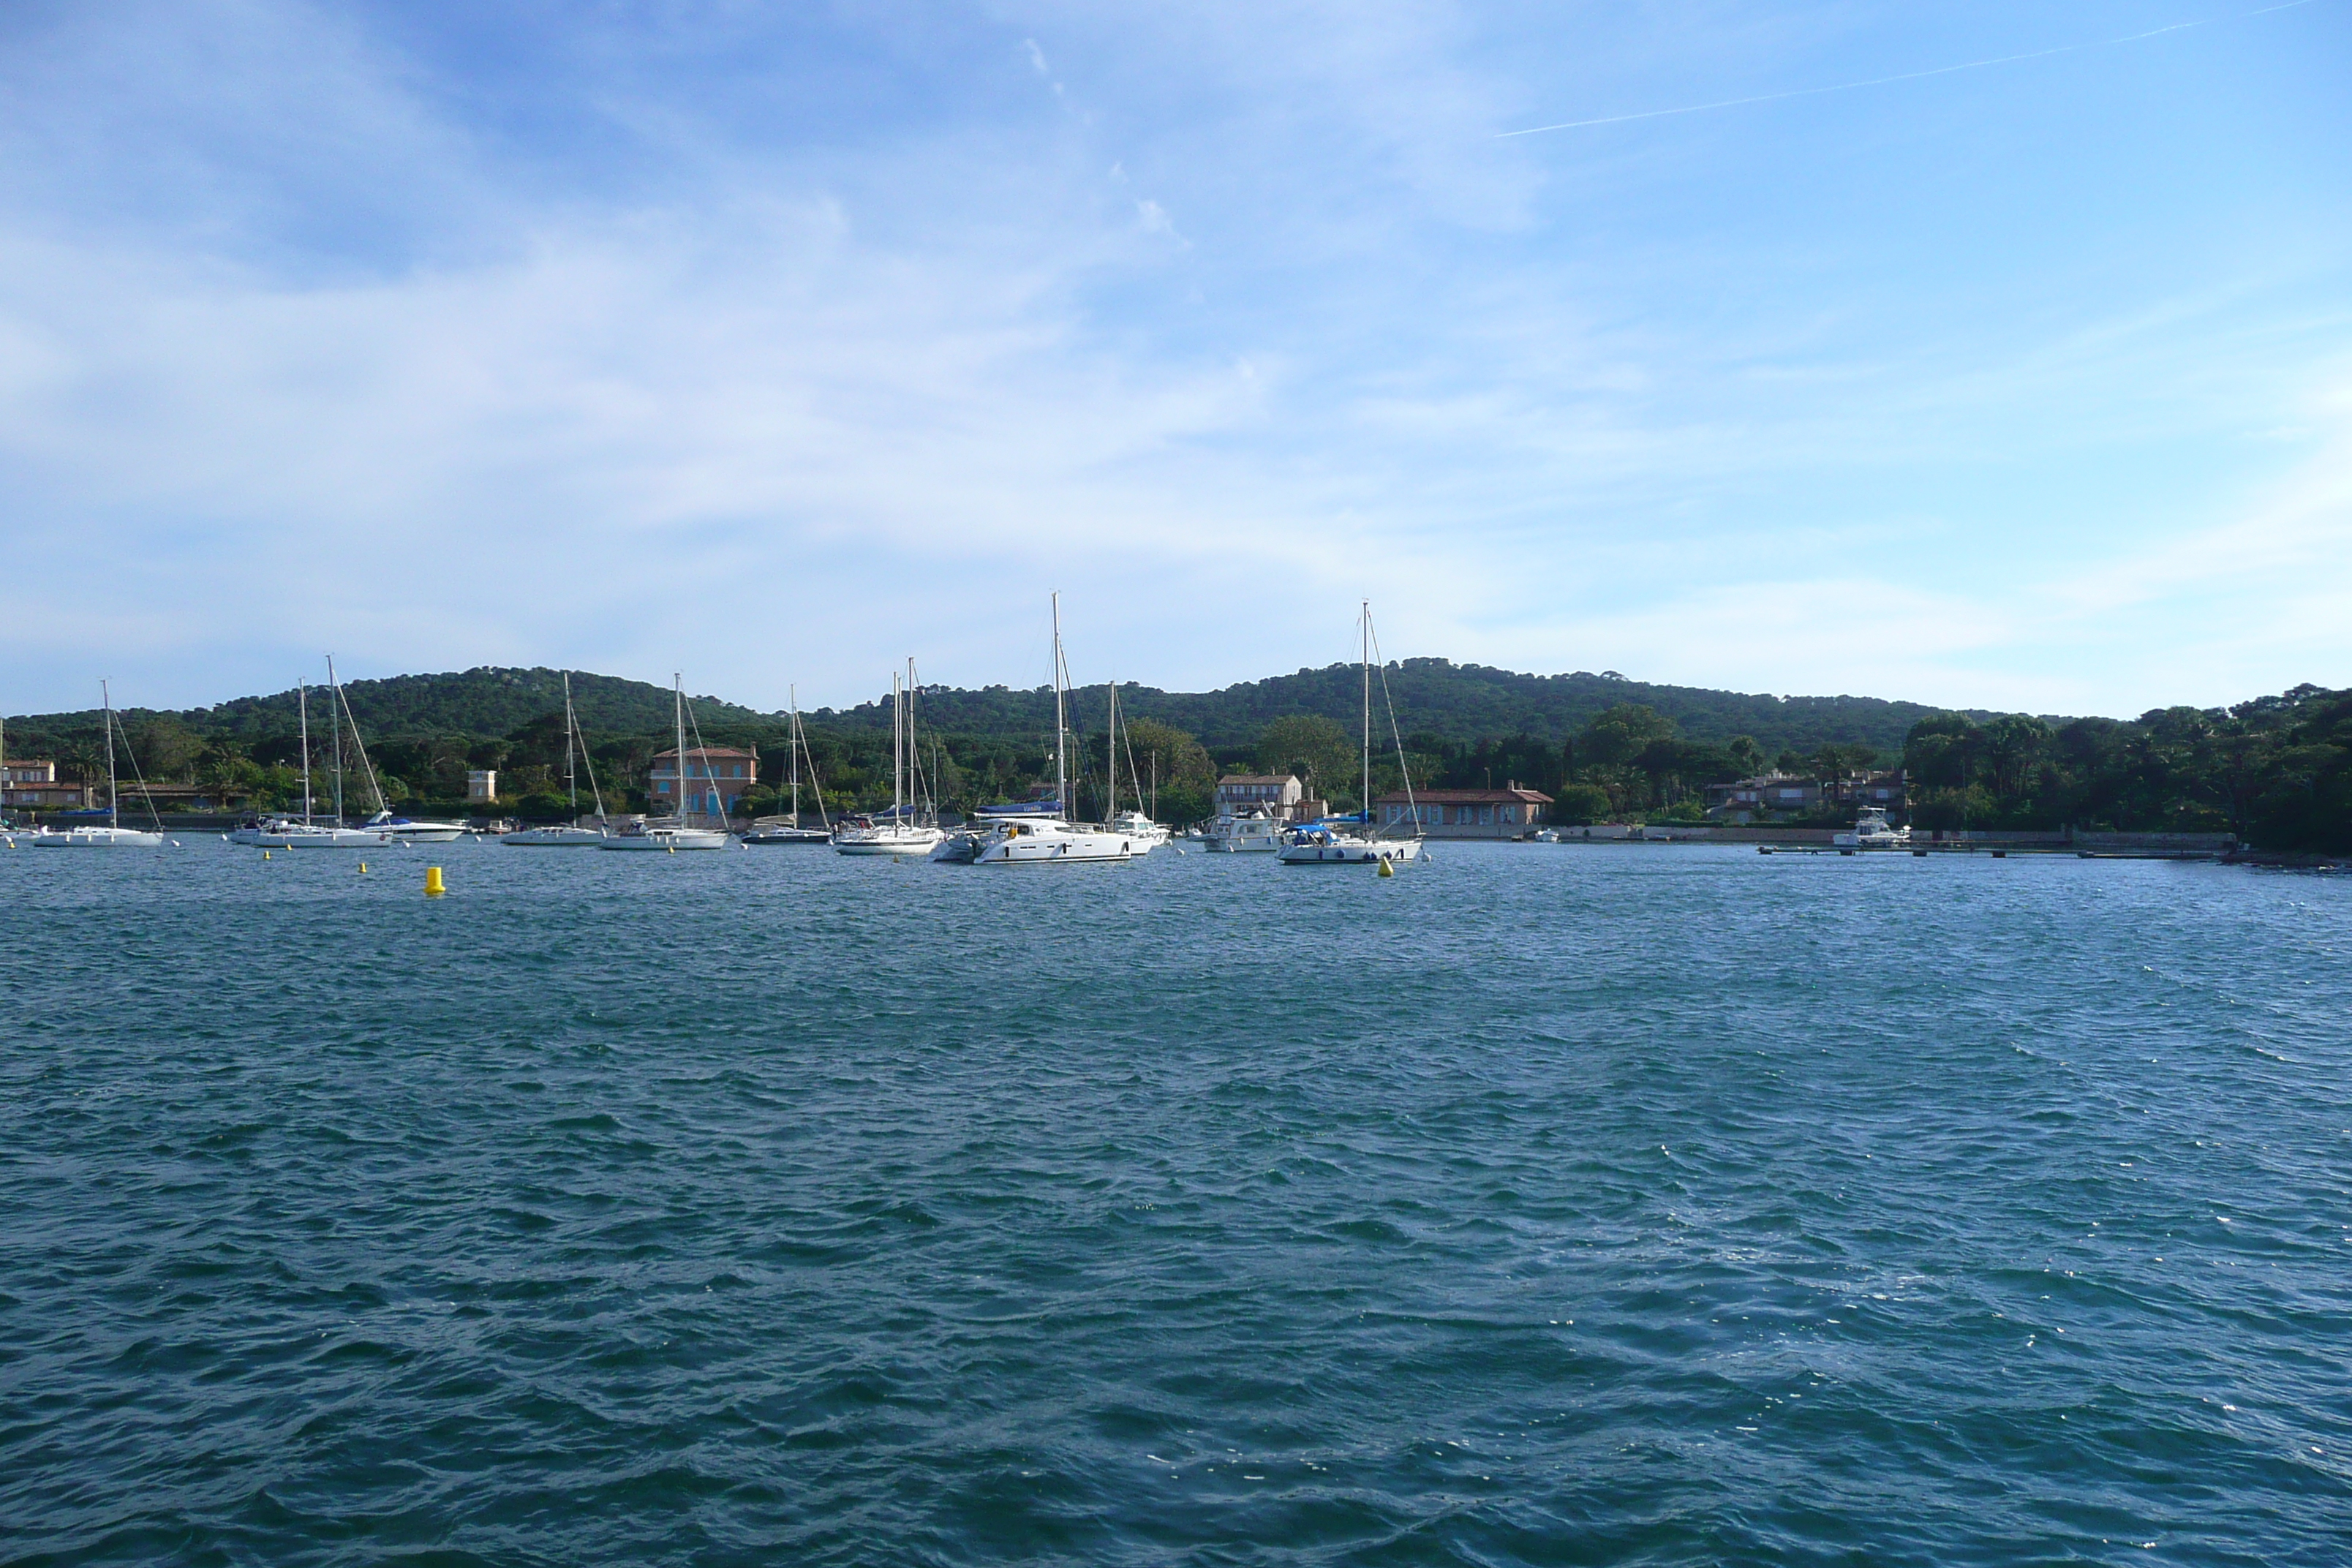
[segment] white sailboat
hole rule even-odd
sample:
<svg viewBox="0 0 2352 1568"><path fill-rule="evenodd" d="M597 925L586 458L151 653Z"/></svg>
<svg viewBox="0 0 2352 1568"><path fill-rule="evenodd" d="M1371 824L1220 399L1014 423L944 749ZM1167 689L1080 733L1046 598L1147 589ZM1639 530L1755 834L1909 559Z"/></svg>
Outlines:
<svg viewBox="0 0 2352 1568"><path fill-rule="evenodd" d="M336 710L336 825L340 828L344 821L341 789L342 777L341 747L342 724L348 723L352 742L376 804L376 811L359 831L378 833L390 844L454 842L470 831L464 823L416 821L393 815L366 753L358 725L335 671L332 654L327 656L328 675Z"/></svg>
<svg viewBox="0 0 2352 1568"><path fill-rule="evenodd" d="M604 825L606 814L583 738L580 735L567 670L563 675L566 731L566 773L574 820L569 824L529 827L502 835L499 841L505 845L584 847L600 846L608 836ZM578 771L581 763L585 763L595 808L594 825L590 825L578 815Z"/></svg>
<svg viewBox="0 0 2352 1568"><path fill-rule="evenodd" d="M788 700L791 705L791 728L788 744L788 765L792 808L788 815L755 819L751 830L741 838L747 846L755 845L814 847L830 844L835 831L824 806L822 786L797 709L796 687L788 686ZM799 798L801 761L806 756L811 781L816 794L821 827L810 828L802 825Z"/></svg>
<svg viewBox="0 0 2352 1568"><path fill-rule="evenodd" d="M1136 838L1104 825L1071 824L1061 816L1068 798L1066 709L1068 674L1060 635L1057 593L1053 595L1053 651L1056 714L1055 816L1010 817L995 823L973 843L970 861L979 865L1128 861L1138 852Z"/></svg>
<svg viewBox="0 0 2352 1568"><path fill-rule="evenodd" d="M909 658L905 683L893 672L894 799L888 821L836 830L832 841L838 853L855 856L928 856L947 836L936 824L935 813L921 814L929 820L909 820L916 811L908 788L908 759L915 753L912 701L914 694L914 661Z"/></svg>
<svg viewBox="0 0 2352 1568"><path fill-rule="evenodd" d="M674 674L676 736L677 764L675 784L676 813L671 818L634 821L601 841L597 847L607 850L667 852L723 849L730 841L724 830L693 826L686 805L689 768L686 740L686 709L680 674Z"/></svg>
<svg viewBox="0 0 2352 1568"><path fill-rule="evenodd" d="M1375 822L1371 784L1370 699L1372 662L1372 629L1368 599L1362 605L1359 621L1362 645L1362 807L1359 823L1310 824L1291 830L1276 853L1277 863L1287 865L1331 865L1407 862L1423 858L1418 809L1412 806L1409 768L1404 771L1409 816L1412 820L1411 837L1384 837ZM1400 734L1396 744L1401 767L1406 765ZM1391 707L1391 730L1396 729Z"/></svg>
<svg viewBox="0 0 2352 1568"><path fill-rule="evenodd" d="M1170 830L1142 811L1142 783L1135 764L1130 744L1125 741L1119 711L1117 681L1108 684L1108 724L1107 742L1107 795L1106 827L1131 838L1137 854L1143 854L1169 841ZM1129 777L1137 795L1138 806L1121 812L1118 806L1118 762L1122 750L1126 751Z"/></svg>
<svg viewBox="0 0 2352 1568"><path fill-rule="evenodd" d="M108 778L108 826L74 826L63 831L34 835L30 841L37 847L81 847L85 848L161 847L165 841L157 817L155 832L123 828L120 824L114 748L114 726L109 681L101 679L102 707Z"/></svg>

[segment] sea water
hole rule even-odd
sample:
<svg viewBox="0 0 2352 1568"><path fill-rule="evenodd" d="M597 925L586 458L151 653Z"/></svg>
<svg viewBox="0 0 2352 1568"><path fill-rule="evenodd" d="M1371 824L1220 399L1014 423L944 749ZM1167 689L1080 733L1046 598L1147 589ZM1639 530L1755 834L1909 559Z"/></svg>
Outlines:
<svg viewBox="0 0 2352 1568"><path fill-rule="evenodd" d="M2028 857L1770 856L1707 847L1448 845L1396 877L1162 850L1130 867L962 868L775 848L652 857L473 845L261 856L185 833L163 853L0 852L6 1031L0 1040L0 1559L14 1563L2346 1563L2352 1536L2352 881L2200 865Z"/></svg>

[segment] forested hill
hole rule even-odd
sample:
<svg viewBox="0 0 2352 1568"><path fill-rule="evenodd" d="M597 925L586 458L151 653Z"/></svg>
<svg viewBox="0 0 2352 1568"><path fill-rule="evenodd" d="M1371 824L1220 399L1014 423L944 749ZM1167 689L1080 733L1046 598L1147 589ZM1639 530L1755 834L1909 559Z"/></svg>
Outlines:
<svg viewBox="0 0 2352 1568"><path fill-rule="evenodd" d="M1809 753L1824 743L1865 744L1884 752L1899 752L1912 724L1944 710L1915 703L1853 696L1782 698L1640 682L1608 674L1531 675L1435 658L1414 658L1387 668L1386 694L1376 673L1372 696L1378 725L1385 730L1384 702L1392 698L1402 732L1457 742L1521 733L1554 742L1574 733L1605 709L1622 703L1643 704L1672 719L1685 738L1717 743L1747 734L1769 755L1789 749ZM1135 717L1157 719L1194 734L1214 752L1250 746L1270 721L1296 714L1319 714L1356 729L1363 699L1360 668L1344 663L1195 694L1122 686L1121 709ZM975 690L926 688L921 699L925 721L949 732L1031 734L1052 728L1051 689L1019 690L992 687ZM822 716L828 721L879 726L888 724L887 705L878 702ZM1076 694L1089 729L1098 724L1105 698L1099 687Z"/></svg>
<svg viewBox="0 0 2352 1568"><path fill-rule="evenodd" d="M1621 702L1645 704L1674 721L1684 738L1716 744L1747 734L1768 754L1855 742L1894 753L1915 721L1944 710L1920 704L1855 696L1780 698L1642 682L1606 674L1531 675L1435 658L1415 658L1388 667L1385 682L1404 733L1459 742L1524 733L1551 742L1579 731L1595 714ZM460 672L352 681L343 689L362 731L373 738L430 734L505 737L562 710L562 676L557 669L485 667ZM1196 694L1124 686L1121 704L1132 717L1158 719L1195 735L1214 752L1250 748L1269 721L1296 714L1321 714L1354 730L1362 696L1360 669L1342 663ZM973 689L927 688L921 700L924 723L952 734L1031 738L1052 728L1051 689ZM583 728L593 732L658 735L671 727L671 693L657 685L608 676L574 672L571 681ZM289 690L173 714L198 735L246 742L292 731L297 695ZM702 731L751 738L774 733L780 718L705 695L692 698ZM887 703L808 714L816 724L883 729L889 723ZM11 718L27 732L94 724L94 713ZM1097 687L1076 693L1074 720L1089 730L1099 727L1104 693ZM326 694L312 689L313 721L323 721ZM1384 700L1375 679L1376 711Z"/></svg>
<svg viewBox="0 0 2352 1568"><path fill-rule="evenodd" d="M502 737L563 710L563 674L556 669L484 667L466 671L349 681L343 689L356 721L366 736L431 734ZM574 703L583 728L595 732L660 734L673 725L671 690L647 682L575 671L571 678ZM246 741L287 733L298 724L298 693L290 690L265 697L247 697L175 713L173 717L201 735ZM709 695L690 698L700 722L765 727L770 718ZM97 712L89 712L11 718L8 722L33 731L96 723ZM331 693L315 686L309 693L312 722L323 725Z"/></svg>

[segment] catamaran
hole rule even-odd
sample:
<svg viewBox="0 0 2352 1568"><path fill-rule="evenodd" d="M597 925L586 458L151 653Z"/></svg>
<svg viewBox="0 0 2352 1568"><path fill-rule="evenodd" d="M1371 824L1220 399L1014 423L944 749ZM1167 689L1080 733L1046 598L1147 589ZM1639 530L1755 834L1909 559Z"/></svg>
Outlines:
<svg viewBox="0 0 2352 1568"><path fill-rule="evenodd" d="M1370 694L1371 679L1373 635L1368 600L1363 602L1360 616L1362 648L1362 810L1352 819L1327 819L1291 829L1276 853L1277 863L1287 865L1347 864L1408 862L1423 858L1418 808L1412 805L1409 770L1399 732L1396 736L1398 760L1404 777L1412 834L1408 838L1383 837L1376 822L1371 784ZM1396 730L1392 702L1389 710L1392 731Z"/></svg>
<svg viewBox="0 0 2352 1568"><path fill-rule="evenodd" d="M62 832L43 833L30 836L30 841L37 847L160 847L165 843L159 816L153 832L121 827L119 821L114 743L115 721L111 711L110 682L101 679L102 707L108 778L108 825L74 826ZM153 815L152 798L148 796L150 811ZM128 737L125 733L125 752L129 755ZM135 754L131 763L137 774Z"/></svg>
<svg viewBox="0 0 2352 1568"><path fill-rule="evenodd" d="M864 826L841 827L833 837L833 847L841 854L857 856L929 856L948 836L937 826L935 810L918 811L908 789L908 764L911 758L919 773L919 755L915 752L912 702L915 695L915 666L910 657L904 685L895 671L893 677L894 802L887 819Z"/></svg>
<svg viewBox="0 0 2352 1568"><path fill-rule="evenodd" d="M1059 814L1068 798L1066 701L1070 681L1059 628L1058 593L1053 595L1053 660L1056 712L1055 816L1018 816L997 821L971 844L971 863L983 865L1127 861L1139 852L1136 837L1107 826L1071 824Z"/></svg>
<svg viewBox="0 0 2352 1568"><path fill-rule="evenodd" d="M500 835L500 843L508 845L589 847L601 845L607 837L604 805L578 724L567 670L562 675L566 729L565 770L574 820L568 824L524 828ZM579 816L578 782L579 765L584 762L596 813L593 824Z"/></svg>
<svg viewBox="0 0 2352 1568"><path fill-rule="evenodd" d="M677 764L675 779L675 815L667 818L635 820L602 840L597 847L604 850L649 851L717 850L726 848L730 838L722 829L694 826L687 807L687 790L690 769L686 743L686 708L680 674L674 674L676 732ZM715 784L715 778L709 774L706 757L706 781Z"/></svg>

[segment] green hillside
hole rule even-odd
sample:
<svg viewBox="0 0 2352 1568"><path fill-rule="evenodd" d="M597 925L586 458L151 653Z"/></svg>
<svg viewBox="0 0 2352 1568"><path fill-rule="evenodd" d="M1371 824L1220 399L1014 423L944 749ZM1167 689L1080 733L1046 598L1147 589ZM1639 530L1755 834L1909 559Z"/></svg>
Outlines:
<svg viewBox="0 0 2352 1568"><path fill-rule="evenodd" d="M1718 743L1747 734L1769 755L1789 749L1809 753L1824 744L1862 745L1898 752L1913 723L1945 710L1921 704L1853 696L1780 698L1649 683L1586 672L1542 677L1435 658L1415 658L1388 667L1387 689L1404 733L1455 742L1521 733L1554 743L1577 732L1601 711L1622 703L1642 703L1670 718L1687 740ZM1121 710L1192 732L1214 753L1247 749L1275 719L1301 714L1323 715L1353 729L1359 724L1362 692L1360 667L1341 664L1199 693L1179 693L1130 685L1121 687ZM1030 735L1052 728L1052 690L926 689L921 699L926 721L950 733ZM887 705L877 702L820 716L829 721L887 727ZM1100 688L1078 693L1082 714L1098 715L1103 700ZM1373 699L1377 711L1384 700L1376 677Z"/></svg>

